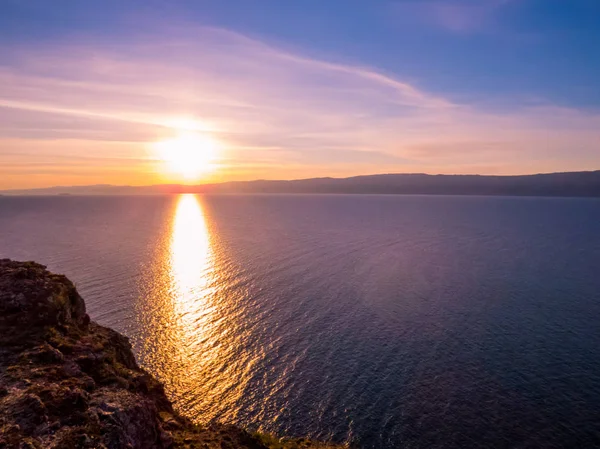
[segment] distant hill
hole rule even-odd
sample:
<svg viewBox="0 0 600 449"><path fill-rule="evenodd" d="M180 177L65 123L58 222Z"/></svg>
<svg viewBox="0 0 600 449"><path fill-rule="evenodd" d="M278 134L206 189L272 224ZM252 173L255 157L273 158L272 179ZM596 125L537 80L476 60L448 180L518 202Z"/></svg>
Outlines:
<svg viewBox="0 0 600 449"><path fill-rule="evenodd" d="M386 174L359 176L346 178L316 178L297 180L263 180L195 185L115 186L109 185L101 185L70 187L54 187L41 189L11 190L0 192L7 195L141 195L148 195L182 193L202 193L221 194L244 193L343 194L419 194L442 195L479 195L600 197L600 171L589 171L514 176L454 175L400 174Z"/></svg>

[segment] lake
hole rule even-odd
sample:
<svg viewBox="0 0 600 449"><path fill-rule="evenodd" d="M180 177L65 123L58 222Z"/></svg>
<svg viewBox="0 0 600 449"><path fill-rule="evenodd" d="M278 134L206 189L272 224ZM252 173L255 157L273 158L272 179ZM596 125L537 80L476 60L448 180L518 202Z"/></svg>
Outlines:
<svg viewBox="0 0 600 449"><path fill-rule="evenodd" d="M74 280L93 320L129 335L140 363L165 383L167 392L182 413L199 422L215 419L275 433L352 442L361 448L592 447L600 442L600 199L350 195L182 196L152 197L0 197L0 257L35 260Z"/></svg>

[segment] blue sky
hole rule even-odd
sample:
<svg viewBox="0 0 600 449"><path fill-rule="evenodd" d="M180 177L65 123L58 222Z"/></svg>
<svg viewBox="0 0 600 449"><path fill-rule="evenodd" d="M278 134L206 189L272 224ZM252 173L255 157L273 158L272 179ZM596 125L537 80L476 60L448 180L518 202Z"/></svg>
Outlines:
<svg viewBox="0 0 600 449"><path fill-rule="evenodd" d="M161 158L152 152L152 142L172 139L177 132L193 132L216 141L218 149L211 171L198 181L263 178L289 178L326 175L341 176L373 172L516 173L600 168L600 52L600 2L596 0L311 0L129 1L5 0L0 3L0 116L6 118L0 129L0 162L5 163L3 188L103 181L137 183L177 180L161 168Z"/></svg>

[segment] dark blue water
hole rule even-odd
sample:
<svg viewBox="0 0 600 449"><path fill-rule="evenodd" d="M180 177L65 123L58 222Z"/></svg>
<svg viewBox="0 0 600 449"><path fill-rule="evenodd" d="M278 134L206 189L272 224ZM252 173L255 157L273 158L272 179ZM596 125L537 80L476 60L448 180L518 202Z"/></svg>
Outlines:
<svg viewBox="0 0 600 449"><path fill-rule="evenodd" d="M600 447L600 200L573 199L342 195L333 196L96 197L0 198L0 257L35 259L75 280L94 320L130 335L140 362L163 381L180 411L199 421L217 419L287 435L302 435L351 442L365 448Z"/></svg>

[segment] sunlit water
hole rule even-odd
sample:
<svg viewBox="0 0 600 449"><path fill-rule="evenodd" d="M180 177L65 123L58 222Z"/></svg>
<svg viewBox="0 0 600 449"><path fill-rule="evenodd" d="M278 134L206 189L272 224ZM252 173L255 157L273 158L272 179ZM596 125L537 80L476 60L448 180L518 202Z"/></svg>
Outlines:
<svg viewBox="0 0 600 449"><path fill-rule="evenodd" d="M289 435L302 435L354 442L365 448L494 447L592 447L600 441L600 200L562 199L398 196L183 196L179 197L102 197L0 198L0 257L35 259L72 278L84 296L93 319L130 335L139 361L162 380L179 410L197 421L216 419Z"/></svg>

